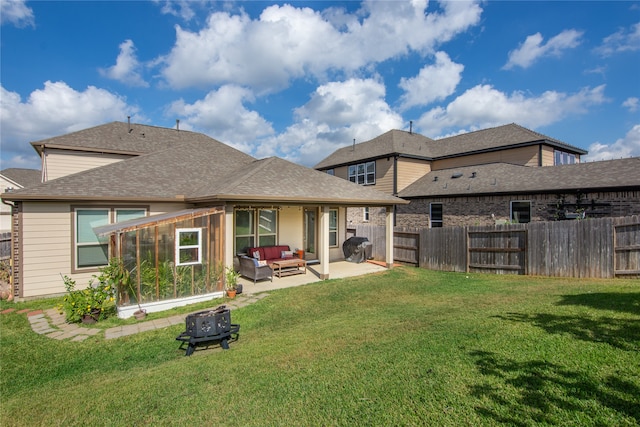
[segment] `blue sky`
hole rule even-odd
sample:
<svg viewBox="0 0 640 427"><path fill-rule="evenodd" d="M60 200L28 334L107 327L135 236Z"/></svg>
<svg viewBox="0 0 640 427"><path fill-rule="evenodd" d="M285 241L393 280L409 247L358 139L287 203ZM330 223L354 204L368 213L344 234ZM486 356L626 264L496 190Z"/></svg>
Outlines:
<svg viewBox="0 0 640 427"><path fill-rule="evenodd" d="M0 121L1 167L39 167L39 160L30 142L113 121L131 121L173 128L179 118L181 129L199 131L259 158L275 155L311 167L337 148L372 138L389 130L410 128L432 139L514 122L590 152L588 161L640 155L640 1L489 1L473 2L381 1L249 2L173 1L33 1L1 0Z"/></svg>

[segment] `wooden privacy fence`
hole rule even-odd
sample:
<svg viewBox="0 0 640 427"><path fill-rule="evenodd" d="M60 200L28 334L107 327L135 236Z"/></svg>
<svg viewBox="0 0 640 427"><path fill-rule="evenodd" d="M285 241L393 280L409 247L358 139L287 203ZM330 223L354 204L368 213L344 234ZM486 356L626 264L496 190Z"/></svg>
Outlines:
<svg viewBox="0 0 640 427"><path fill-rule="evenodd" d="M427 229L417 229L395 228L394 233L394 260L434 270L466 272L491 272L501 274L522 274L563 277L591 277L606 278L624 276L640 276L640 215L621 218L605 218L581 220L500 225L485 227L450 227ZM372 257L381 260L385 260L385 238L384 227L362 225L355 228L356 235L369 238L373 245Z"/></svg>

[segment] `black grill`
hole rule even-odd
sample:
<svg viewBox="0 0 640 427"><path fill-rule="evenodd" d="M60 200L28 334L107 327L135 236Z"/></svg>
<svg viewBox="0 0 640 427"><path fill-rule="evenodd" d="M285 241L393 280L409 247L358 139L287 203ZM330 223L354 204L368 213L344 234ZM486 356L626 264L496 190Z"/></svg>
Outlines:
<svg viewBox="0 0 640 427"><path fill-rule="evenodd" d="M188 344L185 356L189 356L194 352L197 345L203 343L209 344L219 342L222 348L226 350L230 341L236 341L239 336L239 325L231 323L230 310L223 305L213 310L203 311L187 315L185 322L186 324L186 330L175 339L182 342L181 347L186 343Z"/></svg>
<svg viewBox="0 0 640 427"><path fill-rule="evenodd" d="M346 261L357 263L365 262L367 259L371 259L372 249L372 243L368 241L368 238L364 237L360 237L354 236L344 241L343 246L343 251Z"/></svg>

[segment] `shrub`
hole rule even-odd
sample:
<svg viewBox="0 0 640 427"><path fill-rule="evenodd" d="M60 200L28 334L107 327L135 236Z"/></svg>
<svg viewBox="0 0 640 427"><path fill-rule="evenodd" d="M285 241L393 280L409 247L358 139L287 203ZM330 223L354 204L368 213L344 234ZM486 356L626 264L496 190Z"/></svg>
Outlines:
<svg viewBox="0 0 640 427"><path fill-rule="evenodd" d="M58 310L65 315L67 323L75 323L81 321L84 314L94 314L99 312L100 319L105 318L115 311L115 296L116 290L109 282L105 274L98 276L93 276L86 289L76 289L76 281L67 276L63 277L67 294L64 298L62 304L58 306Z"/></svg>

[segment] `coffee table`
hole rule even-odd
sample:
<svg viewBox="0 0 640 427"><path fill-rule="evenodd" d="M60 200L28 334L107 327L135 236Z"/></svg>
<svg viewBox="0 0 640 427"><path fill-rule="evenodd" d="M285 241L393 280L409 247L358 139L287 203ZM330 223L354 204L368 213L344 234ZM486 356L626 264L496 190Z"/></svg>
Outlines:
<svg viewBox="0 0 640 427"><path fill-rule="evenodd" d="M278 261L274 261L272 264L274 275L280 278L292 275L301 274L306 274L306 267L307 263L306 260L301 259L297 258L282 260ZM300 269L301 266L305 269Z"/></svg>

